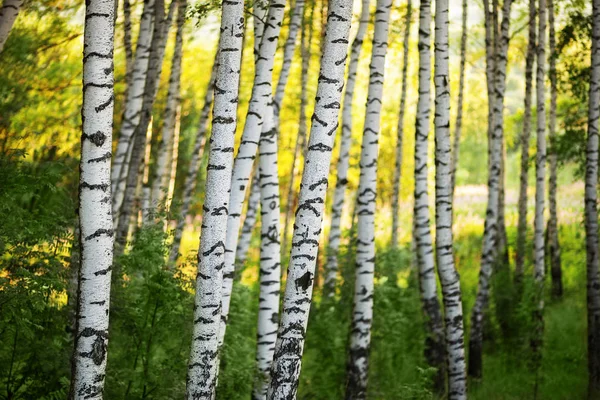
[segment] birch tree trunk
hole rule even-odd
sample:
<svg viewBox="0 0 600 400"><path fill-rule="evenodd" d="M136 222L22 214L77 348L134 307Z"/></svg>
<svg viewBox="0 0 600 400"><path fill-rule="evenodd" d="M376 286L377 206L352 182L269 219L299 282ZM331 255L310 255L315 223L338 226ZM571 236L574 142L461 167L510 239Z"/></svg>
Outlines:
<svg viewBox="0 0 600 400"><path fill-rule="evenodd" d="M352 0L331 0L327 20L326 31L317 89L315 109L312 120L311 129L294 228L291 253L281 318L271 373L271 381L267 396L268 400L281 399L292 399L296 397L301 367L301 361L310 307L317 254L327 188L331 154L337 128L347 55L349 30L352 17Z"/></svg>
<svg viewBox="0 0 600 400"><path fill-rule="evenodd" d="M130 0L123 0L123 14L124 18L123 25L123 42L125 51L126 73L125 75L127 87L126 94L132 84L132 72L134 64L134 57L131 36L131 7ZM124 97L127 98L127 93Z"/></svg>
<svg viewBox="0 0 600 400"><path fill-rule="evenodd" d="M250 180L253 162L256 157L257 149L268 101L272 95L272 73L276 49L283 18L285 6L285 0L272 0L267 15L256 64L253 88L240 145L234 162L227 225L227 238L225 244L225 264L223 270L222 308L221 310L223 322L220 329L219 343L223 343L225 334L235 267L235 260L240 227L240 219L247 186ZM216 86L216 91L220 90Z"/></svg>
<svg viewBox="0 0 600 400"><path fill-rule="evenodd" d="M176 110L176 117L172 145L169 150L170 158L169 174L165 204L165 209L167 213L170 213L175 189L176 178L179 154L179 143L181 128L181 103ZM168 221L165 221L165 230L167 225Z"/></svg>
<svg viewBox="0 0 600 400"><path fill-rule="evenodd" d="M114 29L114 0L92 0L86 3L84 36L82 125L79 200L81 263L79 278L75 343L72 361L71 399L103 399L107 354L111 272L113 256L113 230L111 212L110 166L112 154L112 127L114 100L113 53Z"/></svg>
<svg viewBox="0 0 600 400"><path fill-rule="evenodd" d="M204 104L200 114L197 133L194 139L194 145L190 162L187 171L184 186L181 209L173 235L173 243L169 255L169 263L172 264L176 262L179 255L179 250L186 219L196 187L198 171L200 167L200 162L203 156L206 140L206 132L208 128L208 120L213 103L214 85L215 84L218 56L218 51L213 65L210 79L205 93Z"/></svg>
<svg viewBox="0 0 600 400"><path fill-rule="evenodd" d="M506 80L506 68L509 34L510 13L512 0L506 0L503 4L501 29L499 35L498 48L495 55L495 61L496 67L493 76L493 92L487 92L493 105L493 130L490 137L489 151L490 159L488 165L488 203L484 228L482 256L476 300L472 310L469 346L469 355L468 374L475 378L482 378L483 317L488 304L492 270L497 256L498 226L498 219L502 155L503 125L503 105ZM496 96L490 94L495 92Z"/></svg>
<svg viewBox="0 0 600 400"><path fill-rule="evenodd" d="M0 53L2 51L12 28L20 10L25 0L4 0L0 9Z"/></svg>
<svg viewBox="0 0 600 400"><path fill-rule="evenodd" d="M162 135L157 156L155 171L153 179L151 197L152 207L157 207L157 205L163 203L168 189L170 173L169 168L171 153L169 151L173 145L173 138L178 106L180 102L180 87L181 65L183 46L183 30L185 22L187 3L185 0L179 0L177 16L177 29L174 52L172 59L171 70L162 130Z"/></svg>
<svg viewBox="0 0 600 400"><path fill-rule="evenodd" d="M369 24L370 14L369 6L371 0L363 0L357 33L351 45L350 59L342 112L342 124L339 156L336 168L336 184L332 202L331 221L328 241L324 286L325 294L334 295L338 272L338 257L341 234L341 220L345 198L347 183L347 175L349 167L349 154L352 142L352 110L358 65L365 35Z"/></svg>
<svg viewBox="0 0 600 400"><path fill-rule="evenodd" d="M600 291L599 258L597 194L598 186L598 160L599 134L598 127L600 116L600 0L593 0L592 23L592 43L589 98L588 125L588 132L586 154L585 205L586 245L587 265L587 296L588 350L588 399L590 400L600 397Z"/></svg>
<svg viewBox="0 0 600 400"><path fill-rule="evenodd" d="M248 201L248 206L245 215L244 221L238 242L236 253L236 264L238 269L242 267L246 260L251 241L253 230L257 219L260 202L260 187L259 168L257 168L252 179L250 193Z"/></svg>
<svg viewBox="0 0 600 400"><path fill-rule="evenodd" d="M407 8L405 20L405 28L403 45L402 68L402 82L400 104L399 117L397 131L396 153L395 158L395 165L393 183L392 206L392 228L391 243L392 247L398 247L399 215L399 201L400 197L403 148L404 120L407 87L408 65L408 55L410 35L410 31L412 12L412 5L411 0L407 0Z"/></svg>
<svg viewBox="0 0 600 400"><path fill-rule="evenodd" d="M389 22L392 0L377 0L370 72L360 163L360 175L357 204L358 223L356 255L356 272L353 308L347 374L346 399L366 399L368 378L368 368L373 310L375 255L375 217L377 193L377 164L385 65L385 59L388 47L388 38Z"/></svg>
<svg viewBox="0 0 600 400"><path fill-rule="evenodd" d="M465 80L466 47L467 41L467 34L468 30L467 26L468 12L468 0L462 0L462 32L460 48L460 67L459 84L457 106L457 111L454 130L454 141L451 154L451 202L453 202L456 184L456 173L458 165L460 150L460 143L462 127L463 103Z"/></svg>
<svg viewBox="0 0 600 400"><path fill-rule="evenodd" d="M524 106L523 129L521 135L521 158L520 181L518 205L518 219L515 272L515 282L520 285L523 276L526 250L527 220L527 199L530 135L532 114L531 109L533 84L532 83L535 58L536 34L536 9L535 0L529 0L529 20L528 27L529 31L525 73L525 95Z"/></svg>
<svg viewBox="0 0 600 400"><path fill-rule="evenodd" d="M123 119L119 134L118 142L112 168L111 185L113 196L112 210L115 227L124 195L128 166L133 143L134 132L140 120L143 102L145 85L149 63L153 29L154 9L154 0L145 0L140 25L134 62L131 74L131 84L127 90L127 96L124 106Z"/></svg>
<svg viewBox="0 0 600 400"><path fill-rule="evenodd" d="M221 322L221 297L225 251L226 225L229 206L229 193L231 186L234 140L236 125L239 81L240 75L241 50L244 32L243 1L228 1L223 2L215 84L213 117L205 195L203 220L198 257L198 269L194 313L194 324L191 351L188 366L186 398L190 400L212 399L216 387L218 360L219 326Z"/></svg>
<svg viewBox="0 0 600 400"><path fill-rule="evenodd" d="M454 263L452 225L453 193L452 178L453 172L452 153L450 135L450 109L448 13L449 0L437 0L435 8L435 34L434 38L435 54L434 76L435 92L435 169L436 237L436 252L439 278L441 283L445 313L445 338L447 358L447 399L452 400L467 400L467 384L464 341L463 312L459 276ZM463 42L465 39L466 21L466 1L463 1ZM464 62L464 49L462 49L462 59Z"/></svg>
<svg viewBox="0 0 600 400"><path fill-rule="evenodd" d="M419 94L416 117L415 142L415 169L414 212L419 276L421 301L425 317L426 325L425 357L429 365L438 370L434 379L435 390L439 393L443 391L445 373L444 368L445 351L443 325L440 305L437 296L437 286L435 272L435 265L430 226L428 187L428 142L430 122L431 44L431 1L423 0L420 4L419 27Z"/></svg>
<svg viewBox="0 0 600 400"><path fill-rule="evenodd" d="M558 298L562 297L563 289L562 278L561 254L558 233L557 200L557 157L555 145L556 135L556 113L558 89L557 84L556 61L558 56L556 49L556 39L554 17L554 0L547 0L548 6L549 40L549 75L551 87L550 99L549 128L550 147L549 160L549 206L548 237L548 246L552 280L552 293L553 297Z"/></svg>

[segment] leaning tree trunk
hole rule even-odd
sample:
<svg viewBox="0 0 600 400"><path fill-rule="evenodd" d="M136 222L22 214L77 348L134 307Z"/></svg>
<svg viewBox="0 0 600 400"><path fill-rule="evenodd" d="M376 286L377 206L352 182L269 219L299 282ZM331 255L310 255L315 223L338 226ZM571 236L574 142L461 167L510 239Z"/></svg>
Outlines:
<svg viewBox="0 0 600 400"><path fill-rule="evenodd" d="M388 45L389 18L392 4L392 0L378 0L375 13L375 21L369 82L360 163L360 177L357 202L358 225L357 236L355 286L347 370L346 399L366 399L368 378L368 369L373 309L375 257L375 219L377 192L377 164L385 65L385 61Z"/></svg>
<svg viewBox="0 0 600 400"><path fill-rule="evenodd" d="M258 313L257 342L257 351L256 356L257 368L252 396L253 400L261 400L266 398L270 380L270 370L277 337L277 326L278 322L281 270L280 212L277 146L278 137L273 114L273 106L269 104L265 113L259 148L259 164L261 216L260 275L260 289Z"/></svg>
<svg viewBox="0 0 600 400"><path fill-rule="evenodd" d="M506 0L503 5L502 21L498 47L496 54L493 89L497 96L490 95L493 106L493 130L490 138L489 151L490 159L488 165L488 203L484 228L482 256L476 300L472 310L469 346L469 356L468 373L475 378L482 378L483 322L484 314L486 310L490 292L491 276L497 253L496 248L498 237L498 221L500 182L501 175L503 126L503 104L505 88L505 80L509 33L510 12L512 1Z"/></svg>
<svg viewBox="0 0 600 400"><path fill-rule="evenodd" d="M175 263L179 255L179 250L186 219L196 187L198 173L200 166L200 162L203 156L206 140L206 132L208 128L208 119L213 103L214 86L216 74L218 56L217 52L213 65L210 79L205 93L204 104L200 114L197 133L194 139L194 145L184 184L180 214L173 234L173 243L169 255L169 263Z"/></svg>
<svg viewBox="0 0 600 400"><path fill-rule="evenodd" d="M328 240L327 257L325 268L325 280L324 284L325 292L333 295L338 272L338 257L341 234L341 218L346 195L347 177L349 166L349 155L352 142L352 111L357 71L363 42L368 26L370 17L369 0L362 0L361 13L357 33L352 43L349 66L342 113L342 134L340 140L340 150L336 169L337 173L335 189L332 202L331 223Z"/></svg>
<svg viewBox="0 0 600 400"><path fill-rule="evenodd" d="M244 223L243 223L236 252L236 265L239 273L243 266L246 260L250 246L252 235L258 214L260 199L260 187L259 168L257 167L252 179L250 193L248 200L248 206L245 215Z"/></svg>
<svg viewBox="0 0 600 400"><path fill-rule="evenodd" d="M549 38L549 74L551 87L550 100L549 127L550 148L549 159L549 218L547 231L548 235L548 246L552 280L552 293L553 297L558 298L562 297L563 290L562 279L561 254L558 233L557 200L557 170L556 137L556 118L557 96L558 92L557 85L556 62L557 58L554 16L554 0L547 0L548 6Z"/></svg>
<svg viewBox="0 0 600 400"><path fill-rule="evenodd" d="M445 312L445 338L447 358L447 399L452 400L467 400L467 382L465 358L463 315L460 282L454 262L453 247L452 218L453 200L452 174L453 168L450 135L450 96L449 73L448 0L437 0L435 12L435 34L434 38L435 54L435 72L434 76L435 92L435 169L436 237L436 252L439 278L441 282ZM465 28L465 16L463 7L463 31Z"/></svg>
<svg viewBox="0 0 600 400"><path fill-rule="evenodd" d="M1 53L20 10L25 0L4 0L4 1L0 10L0 51Z"/></svg>
<svg viewBox="0 0 600 400"><path fill-rule="evenodd" d="M151 200L153 208L164 202L165 196L168 190L170 172L169 167L171 155L169 151L172 149L174 132L178 107L180 100L180 88L181 66L183 43L183 34L187 5L186 0L179 0L177 20L177 29L174 52L172 59L171 70L162 131L162 137L157 155L155 171L152 184Z"/></svg>
<svg viewBox="0 0 600 400"><path fill-rule="evenodd" d="M326 29L326 41L324 45L311 130L296 216L288 274L280 324L271 374L271 381L267 398L271 400L278 399L292 399L296 397L301 367L301 361L311 301L316 261L319 245L319 240L333 144L338 126L338 119L348 47L348 37L352 14L352 0L331 0Z"/></svg>
<svg viewBox="0 0 600 400"><path fill-rule="evenodd" d="M404 119L407 89L408 63L408 56L410 33L412 10L412 5L411 0L407 0L407 8L405 20L405 26L402 64L403 62L402 75L402 83L400 105L397 135L395 165L393 183L392 208L392 228L391 243L393 247L398 247L399 215L399 201L400 197L402 164L404 125Z"/></svg>
<svg viewBox="0 0 600 400"><path fill-rule="evenodd" d="M154 12L154 0L145 0L140 25L135 56L131 74L131 86L127 88L127 97L124 105L123 118L112 168L111 186L113 194L113 201L112 208L114 221L116 226L119 210L123 200L126 181L126 172L128 168L135 130L140 120L143 102L145 85L149 63L152 39Z"/></svg>
<svg viewBox="0 0 600 400"><path fill-rule="evenodd" d="M544 322L543 324L544 298L545 260L544 215L545 201L544 203L545 188L546 142L545 81L545 67L546 13L546 0L538 0L538 17L539 21L538 30L536 85L537 131L536 172L535 212L534 225L534 275L535 285L534 294L533 329L532 348L534 365L536 376L534 398L537 397L538 379L538 372L541 367Z"/></svg>
<svg viewBox="0 0 600 400"><path fill-rule="evenodd" d="M516 252L515 281L519 287L523 276L526 250L527 218L527 196L528 180L529 158L529 150L531 123L532 114L531 113L533 68L535 60L536 32L536 9L535 0L529 0L529 32L525 74L525 91L523 129L521 135L521 158L520 183L518 205L518 222Z"/></svg>
<svg viewBox="0 0 600 400"><path fill-rule="evenodd" d="M198 272L196 280L196 291L194 311L194 324L191 351L188 364L186 398L190 400L212 399L216 387L217 373L219 326L221 322L221 297L225 251L226 228L231 184L234 142L237 118L237 110L241 55L244 30L244 1L228 1L222 3L222 12L215 88L212 127L205 193L203 224L198 255Z"/></svg>
<svg viewBox="0 0 600 400"><path fill-rule="evenodd" d="M252 165L256 157L257 149L268 100L272 95L272 73L277 43L282 23L285 6L285 0L272 0L270 5L265 24L257 59L252 93L239 148L234 162L227 225L227 238L225 244L225 263L223 269L222 309L221 310L223 323L220 328L219 342L223 343L225 334L235 268L235 260L240 227L240 220L246 191L252 171Z"/></svg>
<svg viewBox="0 0 600 400"><path fill-rule="evenodd" d="M458 165L460 151L460 143L462 126L463 104L463 98L465 82L465 69L466 57L467 31L468 2L467 0L463 0L462 5L462 32L460 50L460 71L456 120L454 130L454 141L451 154L451 202L453 202L456 184L456 173Z"/></svg>
<svg viewBox="0 0 600 400"><path fill-rule="evenodd" d="M435 265L430 226L428 187L428 142L430 122L430 97L431 63L430 38L431 14L430 10L431 4L429 0L423 0L420 4L419 29L419 95L417 107L415 139L415 165L414 216L416 220L415 227L418 261L421 300L426 322L425 358L430 366L437 369L434 379L435 390L439 393L443 392L445 371L444 366L445 354L443 324L440 306L437 295L437 286L435 274Z"/></svg>
<svg viewBox="0 0 600 400"><path fill-rule="evenodd" d="M113 256L113 225L111 211L110 171L112 139L112 127L114 99L113 53L115 0L91 0L86 3L83 62L83 93L79 207L81 262L79 277L78 299L75 342L72 362L71 399L102 399L104 386L107 356L111 271Z"/></svg>
<svg viewBox="0 0 600 400"><path fill-rule="evenodd" d="M587 311L588 333L588 399L591 400L600 397L600 286L599 263L598 222L597 198L598 182L598 161L600 105L600 0L593 0L591 69L590 76L588 123L588 133L586 155L585 204L586 247L587 263Z"/></svg>

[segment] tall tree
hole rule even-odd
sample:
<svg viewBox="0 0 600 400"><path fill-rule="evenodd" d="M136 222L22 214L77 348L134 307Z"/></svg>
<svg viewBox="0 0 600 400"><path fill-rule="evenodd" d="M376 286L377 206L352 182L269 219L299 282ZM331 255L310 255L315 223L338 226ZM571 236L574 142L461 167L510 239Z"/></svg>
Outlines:
<svg viewBox="0 0 600 400"><path fill-rule="evenodd" d="M20 10L25 0L4 0L0 9L0 53L2 51L12 28Z"/></svg>
<svg viewBox="0 0 600 400"><path fill-rule="evenodd" d="M520 139L521 151L520 185L519 189L518 210L518 220L516 254L515 277L516 282L520 282L523 276L526 250L527 218L527 196L528 180L529 158L529 149L531 125L532 113L531 109L533 84L533 70L535 59L536 33L536 9L535 0L529 0L528 44L526 57L525 80L525 92L524 107L523 128Z"/></svg>
<svg viewBox="0 0 600 400"><path fill-rule="evenodd" d="M597 193L598 187L598 165L600 102L600 0L593 0L592 23L592 44L590 78L588 120L588 132L586 154L585 196L585 217L587 268L587 297L588 349L588 399L594 399L600 397L600 291L599 258Z"/></svg>
<svg viewBox="0 0 600 400"><path fill-rule="evenodd" d="M437 267L442 289L445 312L445 338L447 358L447 395L450 400L467 400L467 383L464 341L463 312L459 276L454 263L452 224L453 195L452 176L453 168L450 135L450 100L449 67L448 0L437 0L435 8L435 33L434 37L435 57L434 67L435 101L435 168L436 238ZM463 36L465 28L465 5L463 1Z"/></svg>
<svg viewBox="0 0 600 400"><path fill-rule="evenodd" d="M470 376L481 379L482 373L483 319L489 298L491 276L497 253L496 248L498 237L498 218L502 155L503 127L503 105L506 80L506 69L509 35L510 11L513 0L507 0L503 3L502 20L497 49L495 53L495 66L493 76L488 75L487 79L493 79L492 92L488 92L488 102L492 101L493 113L492 117L493 127L489 142L488 183L488 202L484 227L482 256L476 300L472 310L469 347L469 360L468 371Z"/></svg>
<svg viewBox="0 0 600 400"><path fill-rule="evenodd" d="M550 144L548 157L549 161L549 217L547 230L550 268L552 280L552 293L553 297L557 298L561 297L563 292L562 277L561 254L558 233L557 200L557 165L556 142L556 113L558 92L556 66L557 57L556 44L554 0L547 0L548 12L549 36L549 75L551 87L550 96L549 125L548 123Z"/></svg>
<svg viewBox="0 0 600 400"><path fill-rule="evenodd" d="M388 40L389 22L392 0L377 0L369 81L360 163L360 176L357 203L358 226L357 236L355 286L347 372L346 399L366 399L368 375L368 368L373 308L375 257L375 219L377 192L377 177L378 143L379 139L386 53L388 49Z"/></svg>
<svg viewBox="0 0 600 400"><path fill-rule="evenodd" d="M164 201L168 188L170 174L169 167L171 156L173 145L173 140L178 107L180 102L180 88L181 66L183 47L183 34L187 5L187 0L178 0L177 23L177 28L174 51L172 59L168 90L162 130L162 135L157 155L156 165L152 185L151 199L153 208Z"/></svg>
<svg viewBox="0 0 600 400"><path fill-rule="evenodd" d="M234 142L237 119L237 111L241 56L244 31L244 4L242 0L222 2L221 26L217 60L212 126L204 203L203 207L204 211L198 256L198 268L194 312L194 324L191 351L188 365L187 386L187 399L191 400L204 399L209 400L213 398L217 379L219 331L221 320L221 295L223 279L223 264L225 260L225 248L226 230L231 184Z"/></svg>
<svg viewBox="0 0 600 400"><path fill-rule="evenodd" d="M125 76L126 76L127 91L131 87L132 73L134 62L134 56L131 37L131 5L130 0L123 0L123 43L125 51L126 72ZM124 97L127 98L127 93Z"/></svg>
<svg viewBox="0 0 600 400"><path fill-rule="evenodd" d="M419 47L419 96L417 106L415 138L415 163L414 169L415 181L414 196L415 200L414 207L415 228L421 301L426 323L425 357L429 365L438 370L434 379L434 386L438 392L443 391L444 378L445 374L444 367L445 352L443 324L440 306L437 295L437 286L435 272L435 265L430 226L428 186L428 143L430 123L431 43L431 1L423 0L420 4L418 49Z"/></svg>
<svg viewBox="0 0 600 400"><path fill-rule="evenodd" d="M457 106L457 110L454 131L454 141L451 156L451 199L453 201L456 184L456 173L458 165L460 150L460 145L462 126L463 104L465 81L466 48L467 42L467 36L468 30L467 26L468 14L468 0L463 0L462 5L462 31L460 49L460 67L459 84Z"/></svg>
<svg viewBox="0 0 600 400"><path fill-rule="evenodd" d="M407 88L408 84L407 80L408 74L408 56L412 10L412 4L411 0L407 0L407 9L405 19L405 26L403 46L402 66L402 82L401 93L396 146L395 165L393 183L392 208L392 230L391 243L393 247L398 246L399 214L399 206L402 165L404 125L404 120Z"/></svg>
<svg viewBox="0 0 600 400"><path fill-rule="evenodd" d="M114 97L113 54L115 4L113 0L92 0L86 3L83 60L83 91L79 202L81 261L80 266L75 340L72 364L71 399L102 399L103 395L107 356L111 273L113 257L113 226L111 212L110 172Z"/></svg>
<svg viewBox="0 0 600 400"><path fill-rule="evenodd" d="M328 241L327 258L325 268L325 291L333 295L338 272L338 256L341 234L341 220L347 183L347 175L349 167L349 154L352 141L352 112L357 70L364 39L369 24L370 14L370 0L362 0L361 13L357 32L351 46L348 74L344 96L342 115L342 121L339 156L336 169L337 173L331 213L331 223Z"/></svg>
<svg viewBox="0 0 600 400"><path fill-rule="evenodd" d="M338 124L338 119L348 47L348 37L352 14L352 0L331 0L328 12L325 38L317 88L315 109L312 120L311 129L294 228L291 253L283 305L271 375L271 381L267 398L271 400L295 398L297 391L301 366L301 361L311 301L314 275L324 208L324 201L328 185L329 168L332 149Z"/></svg>
<svg viewBox="0 0 600 400"><path fill-rule="evenodd" d="M246 260L251 241L253 231L258 215L260 199L260 187L259 168L255 168L255 173L253 174L247 208L246 210L244 222L241 230L236 253L236 265L239 270L242 267Z"/></svg>

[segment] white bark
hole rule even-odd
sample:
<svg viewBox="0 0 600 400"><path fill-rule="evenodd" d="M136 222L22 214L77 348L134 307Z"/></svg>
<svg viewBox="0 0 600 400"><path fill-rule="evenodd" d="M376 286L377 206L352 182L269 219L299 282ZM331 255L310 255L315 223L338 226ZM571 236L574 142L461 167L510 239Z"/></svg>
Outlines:
<svg viewBox="0 0 600 400"><path fill-rule="evenodd" d="M399 214L400 185L401 181L403 147L404 121L406 99L408 70L408 56L412 10L412 4L411 0L407 0L407 8L405 20L405 27L403 47L402 66L402 83L398 123L394 174L393 183L392 206L392 229L391 244L394 248L398 246Z"/></svg>
<svg viewBox="0 0 600 400"><path fill-rule="evenodd" d="M414 206L415 229L421 300L427 326L425 356L429 365L439 369L435 382L436 389L440 390L443 383L444 337L441 310L437 295L437 286L435 274L435 265L430 226L428 187L428 143L430 120L431 53L430 49L431 17L431 4L429 0L422 0L420 4L419 27L419 96L417 106L415 137L415 156L414 173L415 177Z"/></svg>
<svg viewBox="0 0 600 400"><path fill-rule="evenodd" d="M114 0L91 0L86 5L83 62L83 89L81 159L80 163L79 208L81 259L79 279L78 304L70 399L102 399L104 386L107 355L111 273L113 255L113 230L111 212L110 166L112 154L112 125L114 101L113 51L114 29Z"/></svg>
<svg viewBox="0 0 600 400"><path fill-rule="evenodd" d="M169 263L175 263L179 255L179 250L186 219L196 187L198 171L205 147L206 139L206 132L208 128L208 120L212 107L218 57L217 53L205 94L204 103L200 116L197 133L194 139L194 145L190 162L187 170L182 198L182 204L176 227L173 234L173 243L169 255Z"/></svg>
<svg viewBox="0 0 600 400"><path fill-rule="evenodd" d="M389 22L392 0L377 0L372 47L369 82L360 163L360 177L358 190L357 207L358 222L356 254L356 273L347 375L346 399L365 399L367 391L369 355L373 309L375 257L375 218L377 194L377 167L384 79L385 59L388 47L388 38Z"/></svg>
<svg viewBox="0 0 600 400"><path fill-rule="evenodd" d="M263 118L263 127L259 147L259 160L261 219L260 272L260 291L258 312L257 351L256 355L257 369L252 397L254 400L265 399L270 381L270 370L277 337L277 329L278 325L281 269L280 214L279 187L277 146L278 137L273 114L273 106L269 104Z"/></svg>
<svg viewBox="0 0 600 400"><path fill-rule="evenodd" d="M243 223L236 252L236 264L238 269L242 268L246 260L250 246L252 235L257 218L260 204L260 186L259 169L257 166L255 173L252 179L250 193L248 200L248 206L245 215L244 223Z"/></svg>
<svg viewBox="0 0 600 400"><path fill-rule="evenodd" d="M350 58L348 69L348 74L344 96L342 115L342 121L339 156L336 168L337 173L332 205L330 230L328 239L327 258L325 268L325 290L333 296L338 273L338 257L341 234L341 220L347 183L347 175L349 167L349 154L352 141L352 111L357 70L365 35L369 24L370 12L369 8L370 0L363 0L357 33L351 45Z"/></svg>
<svg viewBox="0 0 600 400"><path fill-rule="evenodd" d="M172 144L169 149L170 159L170 168L167 189L167 195L165 201L165 210L170 214L170 208L173 200L175 188L178 161L179 149L179 142L181 127L181 105L179 105L177 109ZM166 223L169 221L165 221L165 229L166 227Z"/></svg>
<svg viewBox="0 0 600 400"><path fill-rule="evenodd" d="M467 400L467 383L464 341L463 314L459 276L454 263L452 225L453 195L452 176L453 170L450 134L450 95L449 72L449 39L448 26L449 0L437 0L435 12L435 34L434 38L435 56L434 68L435 100L435 169L436 237L436 253L438 272L441 283L445 313L445 338L447 358L447 399L452 400Z"/></svg>
<svg viewBox="0 0 600 400"><path fill-rule="evenodd" d="M169 150L173 148L173 141L177 112L180 101L180 88L181 66L183 43L183 31L187 6L187 1L179 1L177 15L177 29L174 52L172 59L171 70L162 130L162 136L157 155L155 171L152 184L151 198L153 207L163 203L168 189L170 172L168 167L170 163L171 153Z"/></svg>
<svg viewBox="0 0 600 400"><path fill-rule="evenodd" d="M126 94L131 86L132 78L132 72L134 60L134 56L133 51L131 37L131 5L130 0L123 0L123 42L125 51L126 71L126 75L125 73L127 87ZM127 98L127 93L124 97Z"/></svg>
<svg viewBox="0 0 600 400"><path fill-rule="evenodd" d="M344 83L344 73L348 48L348 37L352 14L352 0L331 0L327 18L326 39L323 50L310 137L304 168L295 223L289 267L281 319L271 374L271 382L268 393L267 399L293 399L296 395L301 366L301 360L311 300L316 261L327 187L332 148L337 130L341 96Z"/></svg>
<svg viewBox="0 0 600 400"><path fill-rule="evenodd" d="M234 162L227 225L227 238L225 244L225 263L223 271L222 308L222 323L219 342L223 343L225 334L235 267L235 259L240 227L240 219L246 191L250 178L253 162L256 157L257 149L268 101L272 94L272 72L277 44L283 18L285 6L285 0L271 0L257 59L252 93L239 148ZM220 90L217 86L216 91Z"/></svg>
<svg viewBox="0 0 600 400"><path fill-rule="evenodd" d="M4 0L0 9L0 53L2 51L12 28L20 10L25 0Z"/></svg>
<svg viewBox="0 0 600 400"><path fill-rule="evenodd" d="M186 398L190 400L211 399L214 393L217 379L217 373L219 326L221 322L221 297L225 251L226 227L229 205L229 192L231 188L231 179L236 125L242 41L244 33L243 1L232 0L222 3L222 10L217 69L215 83L214 104L204 206L204 211L198 258L199 258L194 311L194 324L191 350L188 367Z"/></svg>

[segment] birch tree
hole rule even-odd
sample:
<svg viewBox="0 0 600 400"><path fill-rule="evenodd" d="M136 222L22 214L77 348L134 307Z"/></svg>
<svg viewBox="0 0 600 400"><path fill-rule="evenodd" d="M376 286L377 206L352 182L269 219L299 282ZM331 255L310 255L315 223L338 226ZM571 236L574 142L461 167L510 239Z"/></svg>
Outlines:
<svg viewBox="0 0 600 400"><path fill-rule="evenodd" d="M113 255L113 231L111 209L110 171L112 139L112 124L114 101L113 53L115 4L113 0L92 0L86 3L83 56L83 94L81 150L79 193L79 210L81 258L79 277L78 300L70 399L103 399L107 354L111 274Z"/></svg>
<svg viewBox="0 0 600 400"><path fill-rule="evenodd" d="M386 53L388 48L388 38L389 22L392 0L378 0L375 13L375 21L369 82L360 163L360 174L357 203L358 224L356 255L356 274L347 373L346 399L366 399L367 389L369 353L373 313L374 276L375 264L375 217L377 193L377 177L378 143L379 139Z"/></svg>
<svg viewBox="0 0 600 400"><path fill-rule="evenodd" d="M226 227L229 205L229 193L231 186L234 140L236 125L242 41L244 33L243 1L223 1L215 83L213 116L204 205L204 211L198 256L198 272L196 280L196 287L192 343L188 366L186 398L190 400L204 399L209 400L213 397L217 380L219 329L221 318L221 296L225 250Z"/></svg>
<svg viewBox="0 0 600 400"><path fill-rule="evenodd" d="M425 358L430 366L438 369L434 382L437 392L443 390L444 368L444 339L443 324L440 305L437 296L437 286L435 274L435 265L430 226L428 187L428 142L430 122L431 44L430 45L431 21L431 4L429 0L423 0L420 4L418 49L419 47L419 96L417 105L415 139L415 167L414 211L416 240L421 301L426 323Z"/></svg>
<svg viewBox="0 0 600 400"><path fill-rule="evenodd" d="M296 398L304 343L313 287L313 282L326 194L331 154L336 132L339 124L338 120L348 47L348 37L352 14L352 2L348 0L331 0L328 12L326 30L318 82L315 108L312 120L311 129L295 221L290 260L282 311L271 374L271 380L267 398L271 400Z"/></svg>
<svg viewBox="0 0 600 400"><path fill-rule="evenodd" d="M598 186L598 161L600 102L600 0L593 0L592 23L592 42L589 97L588 122L588 131L586 151L585 198L586 257L587 287L587 297L588 371L588 399L597 398L600 394L600 290L599 259L597 194Z"/></svg>
<svg viewBox="0 0 600 400"><path fill-rule="evenodd" d="M4 0L0 9L0 53L2 51L12 28L20 10L25 0Z"/></svg>
<svg viewBox="0 0 600 400"><path fill-rule="evenodd" d="M510 12L512 1L507 0L503 3L502 14L502 20L497 50L495 54L495 66L493 76L493 92L488 92L493 108L493 130L490 136L489 144L488 181L488 201L484 226L483 245L478 285L476 298L471 315L471 322L469 346L469 355L468 374L476 378L482 378L483 324L483 319L489 299L492 269L497 256L498 222L502 153L504 96L506 81L506 67L509 37ZM486 11L489 5L486 0Z"/></svg>
<svg viewBox="0 0 600 400"><path fill-rule="evenodd" d="M126 82L126 93L125 98L127 98L127 92L132 84L132 71L134 62L134 58L131 35L131 5L130 0L123 0L123 43L125 51L126 73L125 72Z"/></svg>
<svg viewBox="0 0 600 400"><path fill-rule="evenodd" d="M336 167L336 184L332 202L331 221L328 242L325 270L325 292L333 295L338 272L338 257L341 234L341 219L345 198L349 165L350 150L352 143L352 111L357 72L364 38L369 24L370 14L369 6L371 0L362 0L361 11L357 33L351 45L347 79L342 112L342 121L339 156Z"/></svg>
<svg viewBox="0 0 600 400"><path fill-rule="evenodd" d="M448 13L449 0L437 0L435 8L435 33L434 37L435 57L434 67L435 101L435 168L436 238L437 267L441 283L445 313L445 338L447 358L447 395L449 400L458 399L466 400L467 396L463 317L460 282L458 273L454 264L453 239L452 224L453 195L452 176L453 170L450 134L450 107ZM463 41L465 26L465 5L463 1Z"/></svg>
<svg viewBox="0 0 600 400"><path fill-rule="evenodd" d="M558 91L557 84L556 62L557 60L554 6L554 0L547 0L548 12L549 36L549 75L551 87L550 94L549 127L550 149L548 156L549 160L549 217L547 230L548 240L548 246L552 284L552 295L556 298L560 298L563 292L562 279L561 254L558 233L557 198L557 156L555 147L556 135L556 112Z"/></svg>
<svg viewBox="0 0 600 400"><path fill-rule="evenodd" d="M408 73L408 55L410 36L410 32L412 13L412 4L411 0L407 0L407 9L405 19L405 28L403 45L402 68L402 82L400 104L397 134L394 175L393 182L392 207L392 228L391 243L393 247L398 247L399 216L399 208L400 190L402 166L404 126L404 119L406 104L406 95L408 83L407 81Z"/></svg>
<svg viewBox="0 0 600 400"><path fill-rule="evenodd" d="M255 175L254 173L250 187L250 192L248 200L248 206L246 210L244 222L241 231L236 252L236 264L238 269L242 267L246 260L250 246L253 230L258 216L260 199L260 187L259 168L256 168Z"/></svg>
<svg viewBox="0 0 600 400"><path fill-rule="evenodd" d="M527 221L527 198L530 136L532 113L531 108L533 84L533 70L535 59L536 33L536 9L535 0L529 0L528 46L527 49L525 73L525 93L524 106L523 127L520 140L521 150L520 184L519 188L518 211L518 218L515 273L515 281L520 282L523 275L526 247Z"/></svg>

